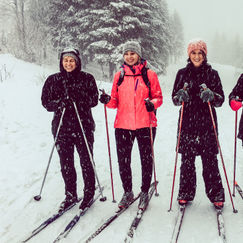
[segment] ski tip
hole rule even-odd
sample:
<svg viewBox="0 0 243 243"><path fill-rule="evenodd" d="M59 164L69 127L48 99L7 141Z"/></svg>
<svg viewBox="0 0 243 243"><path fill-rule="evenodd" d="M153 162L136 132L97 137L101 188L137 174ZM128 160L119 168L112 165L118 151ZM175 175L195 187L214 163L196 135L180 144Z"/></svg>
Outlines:
<svg viewBox="0 0 243 243"><path fill-rule="evenodd" d="M234 184L237 185L239 184L235 181Z"/></svg>

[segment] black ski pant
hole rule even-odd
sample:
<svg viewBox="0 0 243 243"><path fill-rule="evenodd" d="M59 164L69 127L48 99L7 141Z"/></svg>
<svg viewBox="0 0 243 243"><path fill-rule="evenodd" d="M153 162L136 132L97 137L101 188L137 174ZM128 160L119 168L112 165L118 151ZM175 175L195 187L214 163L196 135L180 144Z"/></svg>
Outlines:
<svg viewBox="0 0 243 243"><path fill-rule="evenodd" d="M88 151L82 133L77 133L65 134L60 134L56 143L57 150L60 158L61 171L62 175L65 185L65 193L67 196L70 192L73 196L77 196L77 190L76 192L77 184L77 177L76 170L74 164L74 148L75 146L80 158L80 164L82 169L82 173L84 184L84 195L88 197L93 197L95 189L95 176L93 167L89 157ZM93 148L94 138L93 131L85 132L91 154L93 155Z"/></svg>
<svg viewBox="0 0 243 243"><path fill-rule="evenodd" d="M220 201L224 202L225 199L224 190L218 166L217 154L211 154L207 152L201 154L202 164L202 173L205 185L205 190L207 196L211 202L220 202ZM185 153L181 155L180 179L180 186L179 191L178 200L183 199L188 201L192 201L194 199L196 191L196 175L195 160L196 156L192 154Z"/></svg>
<svg viewBox="0 0 243 243"><path fill-rule="evenodd" d="M131 161L131 157L132 149L135 138L137 139L139 150L141 162L142 174L142 182L141 191L148 192L151 183L153 167L153 160L151 144L150 128L144 128L133 130L122 129L115 129L115 133L117 152L119 167L119 171L125 193L126 192L132 191L132 180ZM155 137L156 132L156 128L152 128L153 138L153 142Z"/></svg>

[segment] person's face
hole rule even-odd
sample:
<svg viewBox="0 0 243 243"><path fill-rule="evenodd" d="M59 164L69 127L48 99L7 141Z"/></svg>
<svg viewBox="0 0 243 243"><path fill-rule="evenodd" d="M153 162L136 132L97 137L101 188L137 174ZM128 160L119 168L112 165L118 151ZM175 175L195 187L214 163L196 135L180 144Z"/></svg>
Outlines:
<svg viewBox="0 0 243 243"><path fill-rule="evenodd" d="M131 66L137 63L139 59L139 55L136 53L132 51L127 51L126 53L125 51L124 57L123 55L124 60L127 64Z"/></svg>
<svg viewBox="0 0 243 243"><path fill-rule="evenodd" d="M72 72L76 67L76 65L77 67L76 62L74 58L69 56L65 56L62 61L63 68L68 72Z"/></svg>
<svg viewBox="0 0 243 243"><path fill-rule="evenodd" d="M203 52L201 50L197 49L193 51L189 54L191 55L189 56L191 61L195 67L199 67L202 63L204 60Z"/></svg>

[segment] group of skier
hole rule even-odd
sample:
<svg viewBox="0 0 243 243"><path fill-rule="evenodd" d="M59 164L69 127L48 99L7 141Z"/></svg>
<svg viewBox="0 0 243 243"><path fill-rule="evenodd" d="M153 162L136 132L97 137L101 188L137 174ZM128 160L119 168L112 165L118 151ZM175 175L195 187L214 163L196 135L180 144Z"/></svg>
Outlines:
<svg viewBox="0 0 243 243"><path fill-rule="evenodd" d="M116 117L114 122L116 145L120 176L123 185L124 193L118 205L119 208L127 207L134 198L132 184L131 155L133 144L136 137L141 158L142 180L140 198L138 208L144 210L148 202L148 192L150 187L154 165L153 143L155 138L157 125L156 110L163 104L163 97L157 74L147 67L147 62L143 58L141 46L137 41L132 40L124 43L122 52L124 61L120 70L115 74L111 94L101 93L100 98L94 77L91 74L81 71L81 61L78 49L69 48L62 51L60 58L60 72L49 76L44 84L41 97L43 106L50 112L54 112L54 117L52 123L52 131L60 159L61 171L65 186L65 198L60 207L60 212L78 201L77 188L77 176L74 164L74 148L76 147L80 160L84 184L83 199L79 207L83 209L89 206L93 199L95 191L95 165L92 159L93 151L95 123L90 110L98 104L98 100L108 108L117 109ZM210 66L207 61L207 47L205 42L201 40L196 40L189 43L188 48L188 58L186 67L178 71L172 93L172 101L177 106L181 106L177 132L178 151L181 155L180 182L178 202L183 205L194 199L196 188L196 177L195 160L196 156L201 156L206 193L210 201L217 207L222 208L225 198L217 161L218 148L214 128L218 133L217 124L217 119L215 107L221 107L225 99L221 81L217 71ZM233 111L237 111L242 107L243 93L243 73L229 96L229 103ZM238 138L243 141L243 117L241 117ZM215 122L213 127L210 111Z"/></svg>

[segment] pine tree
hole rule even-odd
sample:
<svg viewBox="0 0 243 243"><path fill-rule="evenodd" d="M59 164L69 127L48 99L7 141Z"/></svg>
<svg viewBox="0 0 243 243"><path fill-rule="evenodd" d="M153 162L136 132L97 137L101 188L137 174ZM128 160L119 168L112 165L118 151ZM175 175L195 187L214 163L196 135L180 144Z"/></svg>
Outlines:
<svg viewBox="0 0 243 243"><path fill-rule="evenodd" d="M75 45L80 49L83 63L94 61L102 66L108 66L110 79L112 77L117 65L121 63L122 58L121 51L122 46L126 41L134 39L138 41L141 45L143 50L143 55L157 72L165 72L168 61L171 35L169 27L169 18L167 6L164 0L159 1L155 0L146 0L142 1L128 0L97 1L91 0L68 0L66 1L50 0L49 23L53 40L55 47L59 50L68 45Z"/></svg>
<svg viewBox="0 0 243 243"><path fill-rule="evenodd" d="M28 16L28 47L34 57L35 61L38 63L43 63L47 58L47 52L50 52L51 47L50 40L49 29L46 25L47 21L47 13L49 0L31 0L30 4L29 5L27 14Z"/></svg>
<svg viewBox="0 0 243 243"><path fill-rule="evenodd" d="M183 31L183 27L179 16L176 10L171 18L170 26L171 24L172 37L171 41L172 45L171 54L171 58L173 58L173 62L176 63L178 59L182 54L183 52L184 40Z"/></svg>

